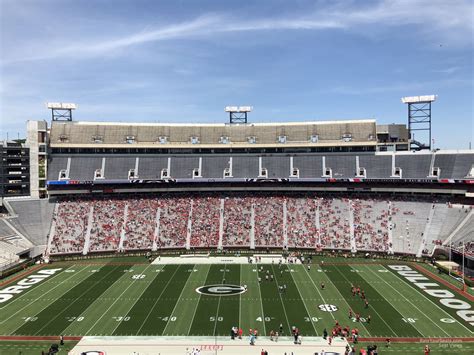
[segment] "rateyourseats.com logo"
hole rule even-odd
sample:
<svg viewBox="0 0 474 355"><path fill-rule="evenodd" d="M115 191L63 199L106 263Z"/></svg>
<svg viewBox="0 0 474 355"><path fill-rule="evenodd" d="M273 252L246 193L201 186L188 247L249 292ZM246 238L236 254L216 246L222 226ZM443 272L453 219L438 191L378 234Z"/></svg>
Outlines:
<svg viewBox="0 0 474 355"><path fill-rule="evenodd" d="M222 284L217 284L213 285L207 285L196 288L196 292L204 295L217 296L228 296L241 294L246 291L246 287L238 285Z"/></svg>

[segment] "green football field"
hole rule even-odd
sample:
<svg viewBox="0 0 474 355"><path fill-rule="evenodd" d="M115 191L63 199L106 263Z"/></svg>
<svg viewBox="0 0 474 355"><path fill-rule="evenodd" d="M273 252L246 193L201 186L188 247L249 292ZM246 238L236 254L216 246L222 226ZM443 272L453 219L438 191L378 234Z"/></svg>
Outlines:
<svg viewBox="0 0 474 355"><path fill-rule="evenodd" d="M391 268L390 264L364 263L327 263L322 266L314 263L309 271L306 266L289 264L245 265L228 264L224 265L154 265L141 262L131 263L112 262L76 263L58 263L49 265L13 280L0 288L0 294L23 279L54 268L51 275L21 292L13 293L11 298L0 304L0 335L34 336L139 335L229 335L232 326L242 327L247 334L248 328L257 329L261 335L283 326L283 335L289 335L292 326L298 327L303 336L322 335L324 328L330 331L336 322L358 329L361 338L461 338L473 338L474 327L456 313L455 309L445 306L436 296L431 296ZM223 296L196 293L198 287L219 284L248 286L246 292L237 295ZM351 285L360 286L370 303L367 309L361 297L351 295ZM361 314L361 322L349 317L349 309ZM456 293L455 298L473 306L471 301ZM273 275L274 281L265 281L266 274ZM286 291L280 293L279 286L286 286ZM440 285L440 289L447 290L446 286ZM433 278L429 283L437 283Z"/></svg>

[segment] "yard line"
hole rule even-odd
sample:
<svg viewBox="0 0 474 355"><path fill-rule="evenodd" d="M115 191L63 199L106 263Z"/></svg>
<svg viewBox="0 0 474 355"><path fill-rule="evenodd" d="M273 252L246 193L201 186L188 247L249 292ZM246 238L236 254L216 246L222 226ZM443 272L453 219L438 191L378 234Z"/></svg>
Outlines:
<svg viewBox="0 0 474 355"><path fill-rule="evenodd" d="M120 298L132 285L138 281L138 279L135 279L127 286L119 296L115 297L115 299L113 303L108 307L106 311L102 313L102 314L96 321L89 329L86 333L85 335L89 334L91 331L96 325L104 316L115 304ZM151 262L141 273L141 274L146 272L148 268L152 266ZM83 314L91 307L94 302L93 302L80 314ZM126 275L122 276L126 278Z"/></svg>
<svg viewBox="0 0 474 355"><path fill-rule="evenodd" d="M432 303L435 307L439 309L450 318L454 317L451 315L446 311L438 305L435 303L429 298L425 296L425 299ZM421 291L417 289L409 283L403 280L407 285L423 295L424 295ZM474 334L474 331L471 330L466 327L465 325L458 321L459 324L464 328L469 331L469 332ZM388 270L383 264L382 267L386 268ZM391 272L390 269L389 272ZM393 275L393 272L392 273Z"/></svg>
<svg viewBox="0 0 474 355"><path fill-rule="evenodd" d="M166 325L162 332L162 335L165 334L167 328L173 315L180 300L186 287L186 286L191 278L191 276L193 273L193 271L190 272L185 284L184 285L181 292L169 317ZM194 269L196 266L196 264L194 264L191 270L195 270Z"/></svg>
<svg viewBox="0 0 474 355"><path fill-rule="evenodd" d="M129 309L126 313L126 315L127 317L131 310L140 299L140 298L147 289L151 284L153 282L154 278L150 281L150 285L144 288L140 295L139 295L134 303L133 302ZM117 322L117 324L114 329L110 332L110 335L113 335L117 328L120 326L121 322ZM162 270L164 267L164 265L158 265L150 264L157 268L157 270ZM158 275L158 272L155 276L155 279Z"/></svg>
<svg viewBox="0 0 474 355"><path fill-rule="evenodd" d="M239 328L241 328L241 299L242 293L240 293L239 296ZM240 264L239 269L240 269L239 280L239 285L242 286L242 264Z"/></svg>
<svg viewBox="0 0 474 355"><path fill-rule="evenodd" d="M19 310L6 319L0 322L0 324L2 324L29 306L34 302L40 300L38 299L42 298L49 293L58 287L61 286L61 283L50 289L45 293L41 294ZM89 266L86 266L81 270L77 273L71 273L73 274L62 282L64 282L68 281L68 280L81 272L87 268ZM41 286L54 279L54 276L57 276L62 273L62 272L55 275L40 286ZM21 298L19 297L11 302L7 305L5 307L9 306L19 299ZM74 266L74 265L69 268L63 271L64 272ZM4 308L0 308L0 310L2 309ZM35 288L31 289L34 290Z"/></svg>
<svg viewBox="0 0 474 355"><path fill-rule="evenodd" d="M323 270L321 267L321 271L323 271L323 273L329 283L333 284L333 285L338 294L340 295L342 300L346 303L349 309L351 309L351 307L347 301L336 286L334 284L330 278L328 277L326 273L325 274ZM314 286L320 295L324 303L327 303L322 296L322 295L319 290L319 289L315 283L309 272L305 269L308 276ZM361 323L362 327L364 328L367 333L370 338L372 336L363 323ZM335 320L335 318L331 311L331 314L334 320Z"/></svg>
<svg viewBox="0 0 474 355"><path fill-rule="evenodd" d="M319 334L316 328L312 319L313 318L310 313L302 296L299 290L299 289L298 285L293 276L289 268L288 263L286 266L289 271L291 277L298 291L298 293L305 307L306 311L314 329L317 336L319 336ZM303 265L303 269L305 268Z"/></svg>
<svg viewBox="0 0 474 355"><path fill-rule="evenodd" d="M152 307L148 313L146 318L145 319L142 323L136 334L137 335L138 335L151 314L153 310L156 306L161 297L171 281L176 273L180 267L179 265L175 270L173 274L169 279L167 283L154 303L153 307Z"/></svg>
<svg viewBox="0 0 474 355"><path fill-rule="evenodd" d="M322 294L309 273L309 272L303 265L302 267L305 271L311 281L321 298L323 302L323 303L327 303L322 295ZM334 316L333 312L330 312L331 315L334 320L335 320L335 316ZM323 269L322 271L324 272ZM337 287L336 288L337 290Z"/></svg>
<svg viewBox="0 0 474 355"><path fill-rule="evenodd" d="M266 330L264 309L263 306L262 294L261 293L260 284L258 281L259 274L258 271L258 264L255 264L255 265L257 272L255 273L257 277L256 283L258 288L260 301L263 327L264 331L264 335L267 335ZM253 265L249 266L253 269ZM275 278L276 280L276 277Z"/></svg>
<svg viewBox="0 0 474 355"><path fill-rule="evenodd" d="M283 307L284 312L287 322L289 333L290 335L291 333L291 326L290 326L286 310L281 294L278 283L278 277L274 277L275 280L278 288L278 292L280 299L281 302ZM272 270L274 275L276 275L274 270L274 266L272 263Z"/></svg>
<svg viewBox="0 0 474 355"><path fill-rule="evenodd" d="M195 310L194 311L192 319L191 317L189 324L190 322L189 328L187 334L189 336L196 313L199 303L201 299L202 294L200 293L199 292L198 300L196 304ZM204 282L206 282L207 278L208 275L211 268L209 265L208 271L205 278L204 277Z"/></svg>
<svg viewBox="0 0 474 355"><path fill-rule="evenodd" d="M219 311L220 305L221 300L222 296L219 296L218 302L216 315L215 318L215 323L214 327L213 336L217 335L216 334L217 323ZM226 268L226 264L224 264L224 268L223 277L221 283L223 283L225 279Z"/></svg>
<svg viewBox="0 0 474 355"><path fill-rule="evenodd" d="M441 330L449 337L450 335L427 315L423 312L407 298L389 283L374 271L367 266L366 266L368 270L375 274L375 275L396 292L400 295L414 307L437 327ZM418 328L416 329L424 338L424 336Z"/></svg>
<svg viewBox="0 0 474 355"><path fill-rule="evenodd" d="M93 287L96 285L94 284L93 284L82 293L78 296L77 296L75 300L73 301L65 308L58 314L53 317L47 322L39 329L35 332L35 336L37 334L47 326L53 321L61 314L66 310L70 308L73 304L85 294ZM119 267L114 267L116 268L113 268L108 272L101 278L98 280L101 281L118 268Z"/></svg>
<svg viewBox="0 0 474 355"><path fill-rule="evenodd" d="M379 317L387 326L393 333L396 337L398 337L397 333L396 333L384 319L385 318L381 317L379 313L372 307L372 308L374 311ZM339 269L336 265L335 268L336 269L337 269L340 274L351 284L352 284L347 278Z"/></svg>

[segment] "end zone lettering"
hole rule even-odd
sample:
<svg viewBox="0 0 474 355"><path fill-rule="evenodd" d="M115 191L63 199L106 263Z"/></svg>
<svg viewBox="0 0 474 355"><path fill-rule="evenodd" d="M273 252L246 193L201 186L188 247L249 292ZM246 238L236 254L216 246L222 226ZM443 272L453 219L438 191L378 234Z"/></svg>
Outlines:
<svg viewBox="0 0 474 355"><path fill-rule="evenodd" d="M462 319L467 322L472 326L474 326L474 311L469 303L462 300L456 299L454 294L446 289L442 289L438 284L433 282L422 274L405 265L388 265L388 267L396 272L431 296L438 298L440 303L446 307L456 310L456 314Z"/></svg>
<svg viewBox="0 0 474 355"><path fill-rule="evenodd" d="M55 274L63 269L60 268L56 269L51 269L41 270L36 273L25 278L19 281L16 285L7 287L1 290L0 291L0 303L4 303L10 299L16 294L18 294L47 278Z"/></svg>

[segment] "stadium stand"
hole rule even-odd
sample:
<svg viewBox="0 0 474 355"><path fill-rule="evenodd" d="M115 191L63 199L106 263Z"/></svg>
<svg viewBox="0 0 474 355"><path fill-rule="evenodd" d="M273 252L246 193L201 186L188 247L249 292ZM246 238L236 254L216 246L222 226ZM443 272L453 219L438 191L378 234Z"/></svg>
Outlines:
<svg viewBox="0 0 474 355"><path fill-rule="evenodd" d="M273 154L240 154L230 155L218 154L210 156L200 155L131 155L51 155L49 159L48 174L48 180L57 180L61 170L67 170L68 160L70 158L69 180L89 181L93 179L95 170L101 169L104 163L104 179L128 179L129 170L136 169L136 177L143 179L155 179L160 178L161 170L168 167L168 158L170 158L170 177L177 178L193 178L193 171L201 168L199 177L216 179L223 178L225 168L232 167L232 177L241 178L256 178L260 176L259 167L267 169L268 178L290 178L290 158L293 157L293 167L299 169L299 178L320 178L324 175L323 166L332 169L332 178L353 178L358 175L356 162L359 158L359 167L365 169L367 178L375 178L386 179L392 178L392 158L394 166L402 168L402 178L417 179L438 178L431 176L431 168L438 167L440 171L439 178L456 179L463 179L467 177L471 168L474 164L474 154L445 154L407 153L403 152L394 154L380 153L342 153L326 154L320 153L304 154L300 153L279 155ZM201 158L201 167L199 163Z"/></svg>
<svg viewBox="0 0 474 355"><path fill-rule="evenodd" d="M389 253L430 254L435 246L445 239L462 223L472 227L472 220L464 221L470 216L471 208L450 204L443 200L432 201L416 197L392 198L365 197L357 198L294 194L249 195L243 194L183 194L177 196L164 194L143 196L73 197L61 198L56 207L53 222L51 243L49 250L50 254L132 250L155 250L159 248L225 248L229 247L262 248L328 248L358 251L375 251Z"/></svg>
<svg viewBox="0 0 474 355"><path fill-rule="evenodd" d="M10 200L4 200L7 205L8 203L15 214L10 218L8 220L16 229L34 245L46 245L49 232L50 232L51 223L54 209L54 203L44 199L14 199Z"/></svg>

